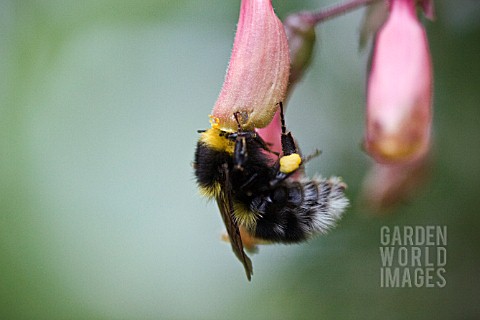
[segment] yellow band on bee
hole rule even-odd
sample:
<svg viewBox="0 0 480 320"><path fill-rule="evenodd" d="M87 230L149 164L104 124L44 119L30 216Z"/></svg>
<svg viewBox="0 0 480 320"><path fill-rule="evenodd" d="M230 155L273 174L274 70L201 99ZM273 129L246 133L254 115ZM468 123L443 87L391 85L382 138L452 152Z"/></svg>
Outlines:
<svg viewBox="0 0 480 320"><path fill-rule="evenodd" d="M302 162L302 160L299 154L295 153L294 153L287 156L284 156L280 158L280 171L287 174L297 170Z"/></svg>
<svg viewBox="0 0 480 320"><path fill-rule="evenodd" d="M211 185L212 186L204 187L199 187L199 191L202 196L209 198L214 198L219 196L222 190L222 186L220 183L216 182Z"/></svg>
<svg viewBox="0 0 480 320"><path fill-rule="evenodd" d="M215 128L211 128L202 133L200 137L200 141L205 144L209 147L217 151L226 152L231 155L234 153L235 142L227 138L221 134L221 130Z"/></svg>

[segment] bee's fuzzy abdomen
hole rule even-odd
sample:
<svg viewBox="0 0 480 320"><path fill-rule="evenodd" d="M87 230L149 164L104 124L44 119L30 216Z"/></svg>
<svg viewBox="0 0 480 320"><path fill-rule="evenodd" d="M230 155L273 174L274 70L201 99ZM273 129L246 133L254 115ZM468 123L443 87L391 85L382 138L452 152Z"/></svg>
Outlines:
<svg viewBox="0 0 480 320"><path fill-rule="evenodd" d="M286 181L283 188L288 192L286 203L279 206L273 199L272 194L256 197L251 204L251 210L259 216L254 233L255 237L262 239L276 242L291 243L304 241L318 234L324 234L334 227L348 205L348 201L344 194L345 184L338 178L324 179L316 178L312 179L304 178L297 182Z"/></svg>

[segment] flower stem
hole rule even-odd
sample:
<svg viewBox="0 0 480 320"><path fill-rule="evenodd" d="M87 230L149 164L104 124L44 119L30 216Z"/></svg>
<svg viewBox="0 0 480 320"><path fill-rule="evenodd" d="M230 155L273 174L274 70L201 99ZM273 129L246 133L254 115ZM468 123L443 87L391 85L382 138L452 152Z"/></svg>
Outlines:
<svg viewBox="0 0 480 320"><path fill-rule="evenodd" d="M380 0L351 0L343 3L333 5L324 9L320 10L316 12L309 12L307 11L299 13L305 21L313 25L315 25L322 22L353 10L365 5L372 3Z"/></svg>

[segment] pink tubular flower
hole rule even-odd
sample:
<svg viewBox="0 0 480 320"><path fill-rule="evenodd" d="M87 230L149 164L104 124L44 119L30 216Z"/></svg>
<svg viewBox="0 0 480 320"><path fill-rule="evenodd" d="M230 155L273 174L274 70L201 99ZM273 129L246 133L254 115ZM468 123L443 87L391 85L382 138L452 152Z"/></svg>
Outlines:
<svg viewBox="0 0 480 320"><path fill-rule="evenodd" d="M236 131L238 126L234 117L234 113L239 112L244 129L262 128L270 123L278 107L278 102L283 101L287 92L290 64L288 44L283 25L274 12L270 0L242 0L239 20L232 53L226 77L221 91L212 112L213 117L218 118L220 129L227 131Z"/></svg>
<svg viewBox="0 0 480 320"><path fill-rule="evenodd" d="M403 163L417 159L425 155L429 149L432 117L432 72L431 61L426 34L416 15L416 0L391 0L389 18L378 33L376 40L369 77L367 95L367 121L365 145L366 150L377 162L386 163Z"/></svg>
<svg viewBox="0 0 480 320"><path fill-rule="evenodd" d="M285 19L284 26L288 41L288 45L290 53L290 71L287 95L288 96L295 84L299 81L310 64L312 56L316 37L314 28L315 24L304 18L304 13L296 13L290 15ZM282 151L281 140L281 123L278 109L271 122L266 127L256 130L265 141L268 141L270 149L279 153Z"/></svg>

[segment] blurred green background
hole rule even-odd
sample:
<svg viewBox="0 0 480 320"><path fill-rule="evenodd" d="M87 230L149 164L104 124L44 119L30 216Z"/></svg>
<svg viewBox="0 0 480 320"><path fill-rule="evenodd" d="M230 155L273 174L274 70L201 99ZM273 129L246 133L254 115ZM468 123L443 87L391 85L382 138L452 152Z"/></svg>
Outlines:
<svg viewBox="0 0 480 320"><path fill-rule="evenodd" d="M264 246L253 258L255 275L249 284L243 271L228 245L219 240L223 227L215 204L203 200L196 191L191 164L198 130L208 127L208 115L221 88L231 49L238 15L239 1L211 0L198 1L108 0L63 1L57 0L30 1L0 0L0 319L407 319L472 319L480 317L480 211L479 79L480 69L480 6L477 0L437 1L437 22L426 22L435 69L434 161L430 181L412 202L401 206L391 215L380 217L358 206L358 193L371 160L360 150L364 123L364 86L367 52L358 51L358 31L363 11L354 12L319 26L316 56L310 71L292 94L287 115L288 125L306 152L320 147L324 154L308 164L308 174L342 175L349 186L348 193L353 204L337 229L326 236L298 246ZM379 230L382 225L446 225L448 229L448 259L445 288L380 288ZM277 0L273 2L280 19L302 9L317 9L334 1L306 0Z"/></svg>

